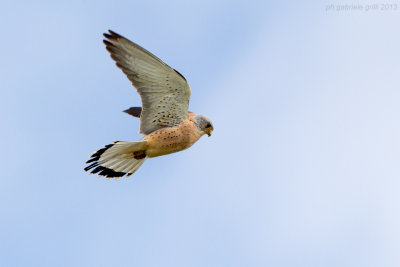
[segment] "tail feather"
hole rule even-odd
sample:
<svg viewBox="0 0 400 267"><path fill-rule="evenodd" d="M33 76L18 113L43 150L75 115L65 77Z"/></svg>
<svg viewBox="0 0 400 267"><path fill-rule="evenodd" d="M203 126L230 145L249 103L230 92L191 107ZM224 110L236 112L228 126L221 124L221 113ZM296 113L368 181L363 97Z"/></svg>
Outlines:
<svg viewBox="0 0 400 267"><path fill-rule="evenodd" d="M102 148L94 152L86 163L88 166L83 169L86 171L90 171L91 174L96 174L97 172L99 176L104 176L107 178L119 178L127 175L127 178L134 173L144 162L147 158L145 151L145 141L141 140L142 141L133 142L117 141Z"/></svg>

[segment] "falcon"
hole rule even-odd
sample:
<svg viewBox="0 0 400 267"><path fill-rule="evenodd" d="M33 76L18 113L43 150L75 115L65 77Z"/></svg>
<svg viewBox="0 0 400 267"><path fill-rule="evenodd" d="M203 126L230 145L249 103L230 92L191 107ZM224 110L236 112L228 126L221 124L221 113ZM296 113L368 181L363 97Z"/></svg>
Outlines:
<svg viewBox="0 0 400 267"><path fill-rule="evenodd" d="M145 136L137 141L116 141L94 152L86 163L87 167L83 170L109 178L119 178L124 176L128 177L138 170L147 158L156 157L173 153L189 148L206 133L209 137L214 129L210 120L205 116L196 114L188 111L191 89L185 78L177 71L166 64L151 53L135 43L109 29L109 33L105 33L103 42L116 64L126 75L141 97L142 107L136 107L128 108L125 112L140 119L140 133Z"/></svg>

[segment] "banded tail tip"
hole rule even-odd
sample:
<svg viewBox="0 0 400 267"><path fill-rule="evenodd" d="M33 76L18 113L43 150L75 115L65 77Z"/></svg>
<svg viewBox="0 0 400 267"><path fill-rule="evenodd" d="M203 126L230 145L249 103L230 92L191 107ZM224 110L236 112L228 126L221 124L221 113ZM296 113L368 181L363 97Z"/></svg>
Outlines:
<svg viewBox="0 0 400 267"><path fill-rule="evenodd" d="M145 141L131 142L117 141L113 144L107 145L105 147L98 150L90 156L90 159L85 163L89 165L84 168L85 171L89 171L90 174L98 174L99 177L104 177L107 179L115 178L115 180L124 176L129 177L142 165L147 158L144 148L145 146Z"/></svg>

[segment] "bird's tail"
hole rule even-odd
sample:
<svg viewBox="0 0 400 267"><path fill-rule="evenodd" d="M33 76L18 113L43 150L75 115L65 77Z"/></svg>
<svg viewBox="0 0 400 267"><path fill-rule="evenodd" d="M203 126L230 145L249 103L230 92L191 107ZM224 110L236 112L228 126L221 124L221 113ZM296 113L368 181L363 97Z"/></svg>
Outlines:
<svg viewBox="0 0 400 267"><path fill-rule="evenodd" d="M91 170L90 173L93 174L98 173L99 176L104 176L107 178L119 178L125 175L130 176L143 164L147 157L145 150L145 140L141 140L136 142L116 141L112 144L107 145L103 148L98 150L92 154L86 164L90 164L83 170L87 171Z"/></svg>

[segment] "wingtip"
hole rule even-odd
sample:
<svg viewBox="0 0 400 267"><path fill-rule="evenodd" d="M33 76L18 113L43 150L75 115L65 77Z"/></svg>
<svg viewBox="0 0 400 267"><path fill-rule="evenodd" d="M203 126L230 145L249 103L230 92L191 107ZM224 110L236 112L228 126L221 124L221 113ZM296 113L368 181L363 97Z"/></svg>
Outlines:
<svg viewBox="0 0 400 267"><path fill-rule="evenodd" d="M121 36L113 31L112 30L108 30L108 32L103 33L104 38L105 38L107 39L102 41L107 45L107 44L111 44L112 43L108 41L110 40L111 42L114 38L114 40L120 38Z"/></svg>
<svg viewBox="0 0 400 267"><path fill-rule="evenodd" d="M115 32L110 29L109 28L108 33L106 32L107 33L103 33L103 36L109 39L112 39L121 38L123 37L119 34Z"/></svg>
<svg viewBox="0 0 400 267"><path fill-rule="evenodd" d="M114 45L108 40L105 40L104 38L103 43L107 46L105 47L112 46Z"/></svg>

